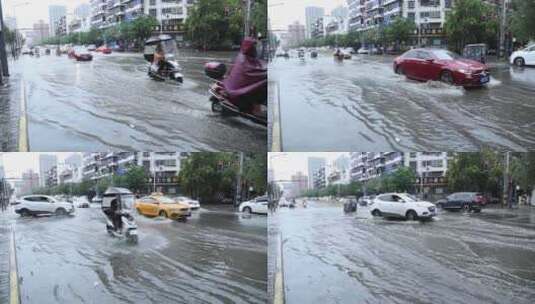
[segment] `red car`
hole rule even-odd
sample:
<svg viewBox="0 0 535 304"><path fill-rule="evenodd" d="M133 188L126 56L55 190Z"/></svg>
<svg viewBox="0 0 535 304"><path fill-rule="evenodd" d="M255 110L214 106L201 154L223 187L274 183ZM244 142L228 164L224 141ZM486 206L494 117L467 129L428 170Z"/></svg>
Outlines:
<svg viewBox="0 0 535 304"><path fill-rule="evenodd" d="M456 54L447 50L439 49L413 49L396 58L393 66L395 73L402 74L411 79L424 81L435 80L439 80L449 84L467 87L480 87L486 84L490 81L490 73L486 65L476 61L463 58Z"/></svg>
<svg viewBox="0 0 535 304"><path fill-rule="evenodd" d="M110 54L112 53L112 49L106 46L102 46L98 48L97 47L96 52L100 52L104 54Z"/></svg>

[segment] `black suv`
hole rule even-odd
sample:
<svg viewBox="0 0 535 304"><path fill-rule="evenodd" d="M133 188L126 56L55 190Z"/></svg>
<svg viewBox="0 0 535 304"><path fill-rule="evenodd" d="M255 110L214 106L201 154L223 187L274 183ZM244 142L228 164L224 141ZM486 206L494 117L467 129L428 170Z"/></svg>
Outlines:
<svg viewBox="0 0 535 304"><path fill-rule="evenodd" d="M473 192L457 192L459 193L454 193L446 197L446 199L438 200L435 204L437 207L446 210L456 210L469 211L480 212L484 203L484 197L481 193Z"/></svg>

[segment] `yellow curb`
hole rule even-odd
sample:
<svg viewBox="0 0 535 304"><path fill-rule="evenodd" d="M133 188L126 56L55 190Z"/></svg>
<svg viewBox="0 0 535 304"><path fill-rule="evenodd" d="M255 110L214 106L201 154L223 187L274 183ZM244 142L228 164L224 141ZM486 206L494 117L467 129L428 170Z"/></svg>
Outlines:
<svg viewBox="0 0 535 304"><path fill-rule="evenodd" d="M272 106L273 104L272 115L273 119L272 120L272 143L271 152L280 152L282 151L280 117L280 110L279 91L279 87L276 83L276 89L271 91L273 101Z"/></svg>
<svg viewBox="0 0 535 304"><path fill-rule="evenodd" d="M278 253L277 255L276 270L274 286L273 304L284 304L285 302L284 278L283 264L282 241L282 236L283 235L279 234L279 241L277 245L277 249Z"/></svg>
<svg viewBox="0 0 535 304"><path fill-rule="evenodd" d="M16 253L15 244L15 236L14 227L13 225L11 230L10 249L10 300L10 304L21 304L20 297L20 293L18 276L17 267Z"/></svg>

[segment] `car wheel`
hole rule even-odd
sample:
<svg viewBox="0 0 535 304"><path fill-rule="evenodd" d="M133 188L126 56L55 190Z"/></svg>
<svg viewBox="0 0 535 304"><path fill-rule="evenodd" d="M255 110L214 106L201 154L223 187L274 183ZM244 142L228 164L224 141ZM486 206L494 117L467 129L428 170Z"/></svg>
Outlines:
<svg viewBox="0 0 535 304"><path fill-rule="evenodd" d="M395 72L395 73L400 75L404 75L404 71L402 67L398 65L397 67L396 65Z"/></svg>
<svg viewBox="0 0 535 304"><path fill-rule="evenodd" d="M462 210L466 212L469 212L470 210L470 208L468 204L463 204L462 206Z"/></svg>
<svg viewBox="0 0 535 304"><path fill-rule="evenodd" d="M525 62L523 58L519 57L520 58L516 58L514 61L514 64L519 67L521 67L525 65Z"/></svg>
<svg viewBox="0 0 535 304"><path fill-rule="evenodd" d="M406 214L406 219L409 221L413 221L417 219L417 215L415 211L411 210L409 210Z"/></svg>
<svg viewBox="0 0 535 304"><path fill-rule="evenodd" d="M58 208L55 212L55 215L60 216L65 215L67 214L66 210L62 208Z"/></svg>
<svg viewBox="0 0 535 304"><path fill-rule="evenodd" d="M20 216L22 217L26 217L31 215L30 214L29 210L25 209L22 209L20 212Z"/></svg>
<svg viewBox="0 0 535 304"><path fill-rule="evenodd" d="M160 218L161 217L163 217L167 218L167 213L163 210L162 209L159 213Z"/></svg>
<svg viewBox="0 0 535 304"><path fill-rule="evenodd" d="M381 212L377 209L375 209L372 211L372 215L375 216L381 216Z"/></svg>
<svg viewBox="0 0 535 304"><path fill-rule="evenodd" d="M442 203L438 203L436 206L437 208L442 209L443 209L443 204Z"/></svg>
<svg viewBox="0 0 535 304"><path fill-rule="evenodd" d="M252 209L249 207L245 207L243 210L243 212L245 212L249 214L252 214Z"/></svg>
<svg viewBox="0 0 535 304"><path fill-rule="evenodd" d="M452 73L449 71L443 71L440 76L440 80L445 83L450 84L450 85L454 83L454 81Z"/></svg>

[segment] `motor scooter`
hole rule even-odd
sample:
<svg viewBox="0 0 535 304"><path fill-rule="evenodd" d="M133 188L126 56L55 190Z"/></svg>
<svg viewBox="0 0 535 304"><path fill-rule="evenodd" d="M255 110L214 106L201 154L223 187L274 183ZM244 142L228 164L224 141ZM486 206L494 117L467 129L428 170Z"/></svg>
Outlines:
<svg viewBox="0 0 535 304"><path fill-rule="evenodd" d="M138 242L137 225L133 216L134 195L128 189L115 187L109 187L103 195L102 207L101 207L106 219L106 227L108 234L114 237L125 238L127 242L136 244Z"/></svg>

